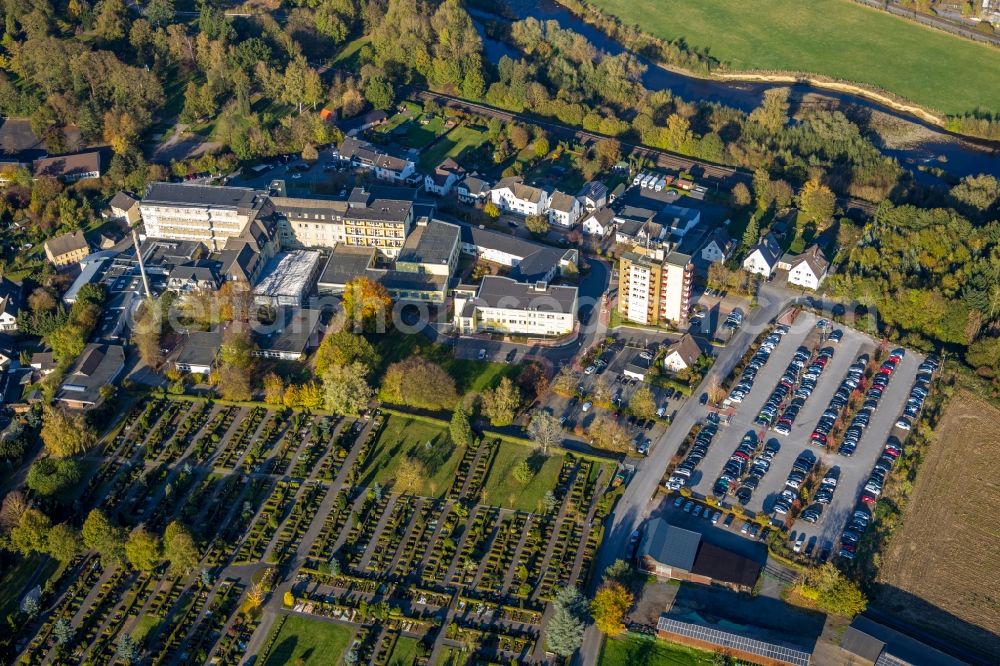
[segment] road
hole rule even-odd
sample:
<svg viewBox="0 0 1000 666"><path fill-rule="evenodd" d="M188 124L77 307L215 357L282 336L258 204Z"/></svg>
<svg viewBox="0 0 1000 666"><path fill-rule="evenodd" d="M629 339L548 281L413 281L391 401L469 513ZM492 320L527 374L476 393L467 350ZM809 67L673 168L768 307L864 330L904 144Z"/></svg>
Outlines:
<svg viewBox="0 0 1000 666"><path fill-rule="evenodd" d="M654 445L649 456L638 464L634 475L612 513L608 518L609 524L594 563L590 594L596 587L602 572L625 552L629 536L642 522L650 512L650 502L671 459L694 424L706 414L706 408L696 399L690 399L681 406L671 426ZM719 354L715 363L692 397L700 396L713 381L722 381L732 370L755 338L784 308L795 300L794 296L785 290L771 285L764 285L759 294L759 306L749 316L744 326ZM582 647L574 658L575 665L595 666L600 652L602 636L592 624L587 630Z"/></svg>

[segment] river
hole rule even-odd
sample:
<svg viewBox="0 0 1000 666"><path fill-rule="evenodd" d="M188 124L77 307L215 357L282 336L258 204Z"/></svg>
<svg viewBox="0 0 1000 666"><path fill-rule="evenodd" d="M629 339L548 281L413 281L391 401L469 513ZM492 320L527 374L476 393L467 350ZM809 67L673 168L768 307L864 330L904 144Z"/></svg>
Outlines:
<svg viewBox="0 0 1000 666"><path fill-rule="evenodd" d="M990 173L1000 176L1000 148L975 143L952 135L935 126L880 105L863 97L825 90L804 84L791 85L794 97L809 94L811 100L826 100L844 107L854 106L877 111L893 118L895 122L913 125L921 138L901 146L887 146L875 141L883 153L897 159L901 165L913 172L918 181L929 184L942 182L925 171L918 170L919 166L937 167L946 171L953 177ZM748 112L759 105L765 91L778 85L769 83L729 83L689 76L667 69L638 54L636 58L647 67L642 83L649 90L669 90L681 99L711 101ZM518 19L533 16L540 20L556 20L564 27L580 33L598 48L613 55L627 51L624 47L596 28L590 25L553 0L504 0L507 6ZM490 61L495 63L504 55L519 57L512 47L494 40L484 39L486 54ZM473 17L485 15L473 10ZM500 16L490 15L494 20Z"/></svg>

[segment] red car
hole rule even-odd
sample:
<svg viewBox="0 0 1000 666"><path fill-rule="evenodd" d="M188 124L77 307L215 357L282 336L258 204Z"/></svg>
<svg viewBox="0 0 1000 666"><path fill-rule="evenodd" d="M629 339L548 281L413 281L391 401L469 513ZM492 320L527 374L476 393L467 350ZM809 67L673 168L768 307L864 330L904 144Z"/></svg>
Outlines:
<svg viewBox="0 0 1000 666"><path fill-rule="evenodd" d="M866 491L860 495L860 501L865 504L869 506L874 506L878 499L872 494Z"/></svg>

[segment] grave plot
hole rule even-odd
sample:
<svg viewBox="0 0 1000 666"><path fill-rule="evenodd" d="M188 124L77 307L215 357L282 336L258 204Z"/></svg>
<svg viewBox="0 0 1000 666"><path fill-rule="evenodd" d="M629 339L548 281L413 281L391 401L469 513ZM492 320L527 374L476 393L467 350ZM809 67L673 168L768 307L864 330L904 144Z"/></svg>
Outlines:
<svg viewBox="0 0 1000 666"><path fill-rule="evenodd" d="M427 658L438 631L470 645L472 658L494 662L524 659L536 646L546 605L556 585L584 582L601 536L600 523L621 491L609 492L607 465L560 451L544 456L528 446L488 439L467 447L451 443L447 424L382 414L350 420L259 406L245 408L165 398L140 400L107 443L79 501L98 508L129 531L140 523L158 535L174 520L191 527L200 560L188 575L179 575L165 564L144 574L123 566L103 569L95 560L74 562L75 582L63 584L48 603L19 659L24 663L95 664L113 662L123 635L132 636L145 664L240 664L252 642L260 664L284 663L302 654L284 641L293 635L313 642L311 614L334 622L360 662L384 665ZM292 593L263 594L255 587L266 569L282 576L272 586ZM414 468L420 473L404 487L397 480ZM247 612L263 603L272 613Z"/></svg>
<svg viewBox="0 0 1000 666"><path fill-rule="evenodd" d="M198 437L191 454L198 463L204 463L214 454L223 437L232 425L240 411L239 407L224 407L215 413L208 424L203 428L201 433Z"/></svg>
<svg viewBox="0 0 1000 666"><path fill-rule="evenodd" d="M300 483L296 481L280 481L275 484L274 489L255 518L238 549L234 560L235 564L244 564L261 561L270 542L285 516L291 509L295 503L295 496L299 489Z"/></svg>
<svg viewBox="0 0 1000 666"><path fill-rule="evenodd" d="M256 433L267 412L263 407L255 407L247 414L243 415L235 432L230 436L214 462L215 467L227 470L233 470L242 456L246 453L249 445Z"/></svg>

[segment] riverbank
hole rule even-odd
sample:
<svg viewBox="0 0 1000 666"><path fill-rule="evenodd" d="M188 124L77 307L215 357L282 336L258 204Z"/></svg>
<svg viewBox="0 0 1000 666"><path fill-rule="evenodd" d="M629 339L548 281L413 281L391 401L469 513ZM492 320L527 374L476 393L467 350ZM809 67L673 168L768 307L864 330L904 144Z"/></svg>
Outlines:
<svg viewBox="0 0 1000 666"><path fill-rule="evenodd" d="M693 84L687 87L702 89L697 92L708 92L707 96L732 105L731 96L747 97L747 90L736 90L724 95L714 95L704 89L714 85L738 88L742 85L754 86L758 90L770 85L784 85L813 88L818 91L828 91L832 97L854 98L854 102L905 116L915 122L924 124L943 134L974 142L971 147L996 151L1000 144L970 133L961 133L948 126L950 113L960 114L970 109L992 108L981 95L996 99L996 109L1000 107L1000 87L991 85L986 81L978 83L966 76L956 77L953 69L954 50L968 58L972 48L976 53L983 52L998 62L996 71L1000 71L1000 51L991 47L966 41L961 38L919 25L843 0L837 0L832 6L862 17L872 15L896 29L905 31L911 38L933 41L936 50L948 56L939 58L927 53L927 48L912 48L910 54L916 54L923 65L903 68L885 67L870 72L865 69L872 60L871 53L882 52L881 47L855 54L864 64L860 73L886 77L885 71L899 69L908 72L920 72L919 76L896 73L888 77L904 90L911 90L915 95L934 96L940 104L929 104L912 96L895 92L895 86L859 83L854 76L831 76L814 72L813 66L798 71L785 70L782 65L810 60L783 53L793 46L795 54L801 53L801 35L795 37L774 55L761 55L762 50L771 54L775 34L786 39L793 25L804 20L802 12L816 11L807 9L790 11L791 19L784 15L774 26L765 21L766 25L740 25L742 33L734 37L731 30L706 30L721 20L718 16L707 17L710 8L682 6L674 7L669 0L652 0L625 4L612 0L591 0L585 11L580 11L580 3L570 0L551 0L553 12L544 7L537 8L541 14L562 14L570 16L586 28L592 41L594 31L615 44L615 49L629 50L629 45L620 43L614 35L608 33L608 23L616 21L621 24L636 23L635 14L642 13L641 28L621 28L647 38L643 41L681 39L692 49L708 49L721 62L710 72L699 71L650 57L651 48L644 48L642 57L648 64L675 76L703 82L700 86ZM840 67L851 73L850 54L842 51L843 44L854 44L856 40L841 43L830 34L817 39L826 46L814 49L813 59L825 49L829 51L831 41L837 42L837 48L829 57ZM526 8L516 0L508 0L517 13L524 17ZM669 16L673 19L669 25L660 25L649 16ZM750 54L743 58L730 57L745 47ZM975 71L991 80L996 74L985 72L980 66ZM860 31L863 35L872 31L856 25L850 34ZM940 80L940 91L929 84L931 78ZM900 47L895 44L889 48L898 59ZM951 63L945 71L940 71L940 61ZM684 26L683 34L673 34L677 26ZM721 33L726 36L723 43L715 43ZM725 7L722 12L726 16L735 9ZM885 63L893 58L889 57L878 60ZM784 0L775 0L771 4L780 4ZM987 86L988 90L980 90L981 86ZM609 45L597 43L601 48Z"/></svg>

